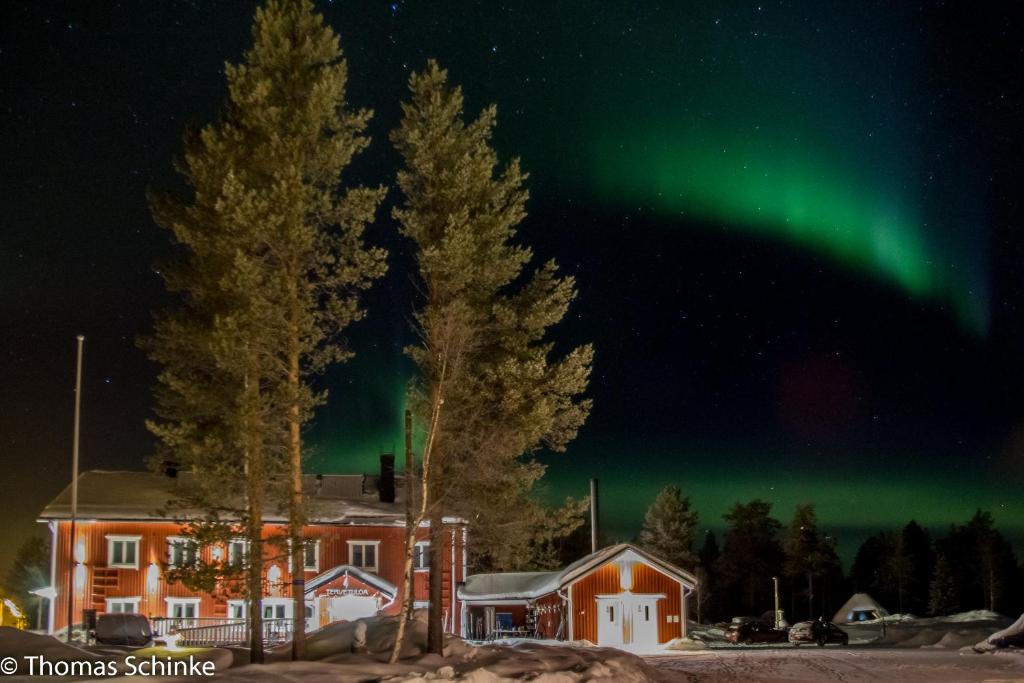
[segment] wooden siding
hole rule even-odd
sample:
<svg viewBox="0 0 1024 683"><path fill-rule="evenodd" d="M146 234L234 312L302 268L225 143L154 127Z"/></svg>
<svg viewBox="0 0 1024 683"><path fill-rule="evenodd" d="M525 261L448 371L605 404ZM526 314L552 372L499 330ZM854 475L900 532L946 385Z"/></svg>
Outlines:
<svg viewBox="0 0 1024 683"><path fill-rule="evenodd" d="M108 598L140 598L139 611L152 618L167 616L166 597L200 598L198 617L226 617L228 599L236 597L223 591L211 595L191 591L180 584L168 584L164 577L167 566L167 537L182 534L182 525L170 522L127 522L87 521L76 524L76 544L83 549L82 563L86 573L84 586L75 593L73 617L77 624L81 619L83 609L96 609L102 614ZM377 562L379 575L397 587L399 593L395 602L385 613L397 613L401 605L401 589L404 558L405 528L398 526L311 525L306 528L305 537L320 541L318 570L305 572L306 581L335 566L349 563L348 540L379 540ZM62 521L57 524L57 543L55 585L58 596L55 600L53 631L66 628L70 522ZM279 544L264 544L264 563L265 597L288 597L291 579L287 558ZM444 533L446 541L442 550L445 609L450 609L449 600L453 584L463 580L461 527L457 527L454 535L456 563L452 566L451 533ZM138 552L138 569L108 567L107 535L140 536ZM416 600L427 600L427 571L415 574L414 595ZM156 590L147 590L147 576L151 563L160 570ZM287 530L283 525L266 525L263 538L283 535ZM273 564L280 570L281 579L275 584L267 584L267 573ZM417 539L426 539L428 529L420 529ZM456 609L454 628L456 633L460 625ZM212 549L204 549L204 559L209 560Z"/></svg>
<svg viewBox="0 0 1024 683"><path fill-rule="evenodd" d="M563 600L556 591L538 598L533 604L537 611L537 628L539 637L545 639L553 639L559 636L559 628L565 616L565 606ZM567 629L563 629L562 638L567 637Z"/></svg>
<svg viewBox="0 0 1024 683"><path fill-rule="evenodd" d="M573 639L585 639L597 644L597 595L616 594L623 592L620 583L620 572L616 561L612 560L586 574L571 586ZM637 560L633 566L632 575L632 592L636 594L665 594L665 598L659 599L657 604L658 620L658 639L661 644L681 635L681 585L679 581ZM679 622L669 622L669 616L680 616Z"/></svg>

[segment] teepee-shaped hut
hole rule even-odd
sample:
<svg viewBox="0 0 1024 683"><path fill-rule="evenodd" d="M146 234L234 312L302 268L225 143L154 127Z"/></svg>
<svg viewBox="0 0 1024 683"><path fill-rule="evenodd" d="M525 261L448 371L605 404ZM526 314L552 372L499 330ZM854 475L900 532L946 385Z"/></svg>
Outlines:
<svg viewBox="0 0 1024 683"><path fill-rule="evenodd" d="M889 612L867 593L856 593L837 611L832 622L839 624L878 619L889 615Z"/></svg>

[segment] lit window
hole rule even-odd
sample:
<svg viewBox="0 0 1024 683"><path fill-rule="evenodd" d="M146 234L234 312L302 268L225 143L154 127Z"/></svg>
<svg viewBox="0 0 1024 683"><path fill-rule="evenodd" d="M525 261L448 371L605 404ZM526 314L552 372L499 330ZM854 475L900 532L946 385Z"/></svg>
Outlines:
<svg viewBox="0 0 1024 683"><path fill-rule="evenodd" d="M118 568L138 568L138 560L139 554L138 547L141 536L127 536L107 535L108 546L108 566Z"/></svg>
<svg viewBox="0 0 1024 683"><path fill-rule="evenodd" d="M247 552L247 541L240 539L232 539L227 546L227 560L229 565L235 567L239 567L243 566Z"/></svg>
<svg viewBox="0 0 1024 683"><path fill-rule="evenodd" d="M413 566L415 570L428 570L430 565L430 541L419 542L414 545L413 560Z"/></svg>
<svg viewBox="0 0 1024 683"><path fill-rule="evenodd" d="M319 554L320 540L305 540L304 554L304 569L307 571L318 571L319 565Z"/></svg>
<svg viewBox="0 0 1024 683"><path fill-rule="evenodd" d="M182 568L188 566L194 566L198 561L198 546L195 541L183 537L173 536L167 538L168 548L168 565L172 567Z"/></svg>
<svg viewBox="0 0 1024 683"><path fill-rule="evenodd" d="M181 619L194 619L199 617L199 598L165 598L168 607L167 614L168 618Z"/></svg>
<svg viewBox="0 0 1024 683"><path fill-rule="evenodd" d="M106 599L106 612L112 614L134 614L139 612L140 597L125 597L121 598L110 598Z"/></svg>
<svg viewBox="0 0 1024 683"><path fill-rule="evenodd" d="M378 552L379 541L348 541L349 545L349 564L375 573L378 571Z"/></svg>
<svg viewBox="0 0 1024 683"><path fill-rule="evenodd" d="M229 619L245 619L247 611L246 606L246 602L243 600L227 600L227 615Z"/></svg>

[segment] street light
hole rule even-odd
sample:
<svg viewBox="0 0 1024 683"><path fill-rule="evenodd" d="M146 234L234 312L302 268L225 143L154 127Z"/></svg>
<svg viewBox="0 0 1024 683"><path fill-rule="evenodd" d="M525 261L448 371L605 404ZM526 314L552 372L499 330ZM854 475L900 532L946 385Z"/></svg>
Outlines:
<svg viewBox="0 0 1024 683"><path fill-rule="evenodd" d="M57 592L55 588L51 586L41 588L30 591L30 594L35 595L40 598L52 601L56 598ZM38 605L37 618L37 629L42 629L42 600L40 600Z"/></svg>

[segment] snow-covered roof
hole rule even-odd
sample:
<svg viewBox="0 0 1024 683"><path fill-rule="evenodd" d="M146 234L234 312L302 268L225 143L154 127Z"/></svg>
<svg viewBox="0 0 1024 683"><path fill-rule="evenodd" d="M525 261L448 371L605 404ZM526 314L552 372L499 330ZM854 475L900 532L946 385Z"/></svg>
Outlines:
<svg viewBox="0 0 1024 683"><path fill-rule="evenodd" d="M546 572L516 572L470 575L467 579L464 586L459 589L460 598L478 600L533 599L554 591L558 588L562 571L550 571Z"/></svg>
<svg viewBox="0 0 1024 683"><path fill-rule="evenodd" d="M164 515L159 511L185 494L194 483L192 472L180 472L175 477L143 471L114 471L92 470L79 475L77 516L81 519L147 521L166 519L185 519L201 515L199 511L173 507ZM396 478L396 501L389 503L381 502L377 488L377 477L372 475L303 475L305 489L309 498L311 523L330 523L395 524L404 522L404 501L400 475ZM71 488L70 484L43 509L38 517L43 520L70 518ZM267 522L283 522L288 519L284 513L270 508L263 518Z"/></svg>
<svg viewBox="0 0 1024 683"><path fill-rule="evenodd" d="M354 577L363 583L373 587L383 593L390 599L394 599L397 595L397 587L380 576L351 565L341 565L332 568L305 582L305 593L311 593L320 587L346 574Z"/></svg>
<svg viewBox="0 0 1024 683"><path fill-rule="evenodd" d="M626 543L620 543L599 550L569 565L562 573L560 584L564 585L588 573L593 569L606 563L627 552L634 553L655 567L682 580L691 587L697 585L697 580L695 576L671 563L661 559L636 546Z"/></svg>
<svg viewBox="0 0 1024 683"><path fill-rule="evenodd" d="M488 600L534 599L554 591L625 553L631 553L660 570L682 581L690 588L696 585L697 579L693 575L630 544L624 543L603 548L574 562L561 571L481 574L469 576L465 584L458 592L461 599L480 601Z"/></svg>

